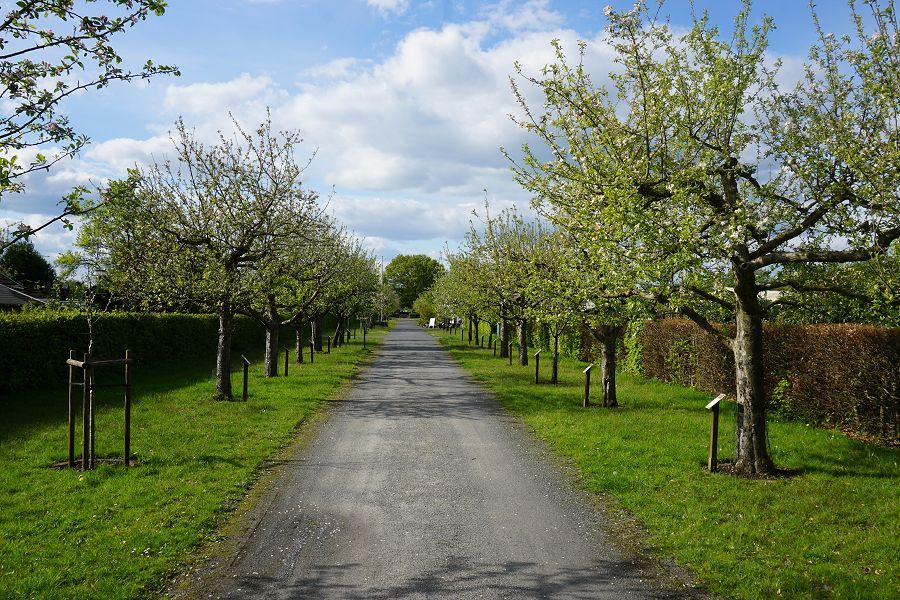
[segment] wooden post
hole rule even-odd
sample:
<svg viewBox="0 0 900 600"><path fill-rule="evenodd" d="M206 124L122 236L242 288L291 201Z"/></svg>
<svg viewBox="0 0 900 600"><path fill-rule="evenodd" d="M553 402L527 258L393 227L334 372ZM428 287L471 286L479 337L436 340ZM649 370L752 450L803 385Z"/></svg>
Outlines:
<svg viewBox="0 0 900 600"><path fill-rule="evenodd" d="M508 356L509 360L509 364L511 367L512 363L512 341L509 341L507 345Z"/></svg>
<svg viewBox="0 0 900 600"><path fill-rule="evenodd" d="M250 362L243 354L241 356L243 364L243 383L242 400L247 402L248 398L248 373Z"/></svg>
<svg viewBox="0 0 900 600"><path fill-rule="evenodd" d="M124 434L124 466L129 468L131 463L130 459L131 413L131 351L126 349L125 357L126 361L125 366L125 379Z"/></svg>
<svg viewBox="0 0 900 600"><path fill-rule="evenodd" d="M367 328L366 326L363 326L363 347L366 348L367 346L366 340Z"/></svg>
<svg viewBox="0 0 900 600"><path fill-rule="evenodd" d="M83 366L83 399L82 414L83 427L82 438L82 470L87 470L90 450L90 426L89 403L89 384L88 369ZM85 354L83 358L86 364L89 360L89 355Z"/></svg>
<svg viewBox="0 0 900 600"><path fill-rule="evenodd" d="M720 401L725 398L725 394L720 394L704 407L708 410L711 410L710 441L708 460L708 470L714 473L717 469L717 452L718 428L720 405Z"/></svg>
<svg viewBox="0 0 900 600"><path fill-rule="evenodd" d="M494 340L493 347L493 354L494 358L496 358L497 352L497 346L498 340Z"/></svg>
<svg viewBox="0 0 900 600"><path fill-rule="evenodd" d="M75 431L75 404L73 379L74 375L74 366L69 364L68 389L68 464L70 468L74 468L75 464L75 460L74 456L75 450L75 443L74 439ZM75 356L75 351L70 349L69 358L74 360Z"/></svg>
<svg viewBox="0 0 900 600"><path fill-rule="evenodd" d="M327 342L327 349L326 354L330 354L331 350L331 336L326 336Z"/></svg>
<svg viewBox="0 0 900 600"><path fill-rule="evenodd" d="M585 384L583 402L583 407L588 407L590 403L590 377L591 371L595 364L592 363L586 367L583 372L585 375Z"/></svg>
<svg viewBox="0 0 900 600"><path fill-rule="evenodd" d="M314 339L313 341L311 338L310 343L310 364L314 364L315 344Z"/></svg>
<svg viewBox="0 0 900 600"><path fill-rule="evenodd" d="M485 336L483 335L482 335L480 340L479 347L484 347L485 340Z"/></svg>
<svg viewBox="0 0 900 600"><path fill-rule="evenodd" d="M539 359L541 351L540 349L534 354L535 364L535 384L539 384Z"/></svg>
<svg viewBox="0 0 900 600"><path fill-rule="evenodd" d="M284 366L284 376L287 377L288 375L289 352L290 351L286 347L285 351Z"/></svg>
<svg viewBox="0 0 900 600"><path fill-rule="evenodd" d="M89 434L90 439L89 446L89 467L92 471L95 467L95 423L94 400L94 370L93 366L86 366L86 377L89 382L88 404L90 429Z"/></svg>

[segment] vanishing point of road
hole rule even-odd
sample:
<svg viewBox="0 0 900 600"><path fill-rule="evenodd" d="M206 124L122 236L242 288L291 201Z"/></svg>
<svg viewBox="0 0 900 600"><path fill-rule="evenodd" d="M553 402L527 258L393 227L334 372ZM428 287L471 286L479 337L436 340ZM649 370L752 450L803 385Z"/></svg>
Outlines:
<svg viewBox="0 0 900 600"><path fill-rule="evenodd" d="M236 555L219 564L217 576L201 597L226 598L335 598L358 599L432 598L682 598L686 592L674 578L654 576L644 562L618 548L599 511L584 499L514 417L508 415L491 395L465 375L438 343L410 320L401 320L385 339L375 359L294 460L287 461L276 485L261 502L265 506L247 538L236 546Z"/></svg>

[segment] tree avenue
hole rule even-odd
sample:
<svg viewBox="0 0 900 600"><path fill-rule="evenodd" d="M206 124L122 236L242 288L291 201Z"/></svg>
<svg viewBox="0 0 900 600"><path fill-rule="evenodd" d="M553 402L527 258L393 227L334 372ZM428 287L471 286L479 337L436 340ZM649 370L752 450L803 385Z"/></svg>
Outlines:
<svg viewBox="0 0 900 600"><path fill-rule="evenodd" d="M768 18L751 27L749 0L735 19L733 33L726 39L700 14L689 32L676 36L641 0L628 12L607 11L609 40L621 69L610 76L613 90L594 85L582 62L571 62L556 43L556 61L534 78L517 69L518 75L542 90L545 101L539 113L529 106L513 81L513 87L526 116L519 124L537 136L550 153L548 158L526 146L523 161L514 167L518 181L533 193L535 204L574 240L575 248L597 268L616 267L621 275L605 296L630 295L670 306L718 337L734 356L738 405L736 471L744 473L769 473L775 470L766 447L766 403L763 391L762 321L773 306L764 293L774 291L846 293L838 280L821 280L804 274L827 272L807 269L807 265L866 262L895 254L900 230L900 137L897 127L900 116L900 50L896 17L891 8L870 1L871 14L861 15L851 2L854 35L836 37L821 31L803 78L790 90L778 84L778 66L766 64L767 37L773 25ZM716 311L734 315L734 334L727 335L706 317Z"/></svg>
<svg viewBox="0 0 900 600"><path fill-rule="evenodd" d="M179 120L173 138L176 159L155 164L146 171L132 171L128 180L112 183L102 205L90 213L79 236L81 255L68 257L71 262L87 262L103 268L104 284L117 293L149 307L211 310L219 315L216 373L216 395L231 399L231 334L235 314L244 314L258 321L266 331L265 374L277 376L279 333L282 325L302 326L303 320L331 311L337 300L326 300L328 290L344 284L343 300L375 295L370 281L350 289L342 280L358 282L358 264L348 265L345 254L359 255L358 244L325 215L315 192L303 188L301 179L305 166L294 159L301 139L296 131L275 132L268 120L251 133L236 124L233 138L220 134L217 144L205 145ZM360 299L352 305L341 304L342 319L370 305ZM374 266L370 260L364 264L375 279Z"/></svg>

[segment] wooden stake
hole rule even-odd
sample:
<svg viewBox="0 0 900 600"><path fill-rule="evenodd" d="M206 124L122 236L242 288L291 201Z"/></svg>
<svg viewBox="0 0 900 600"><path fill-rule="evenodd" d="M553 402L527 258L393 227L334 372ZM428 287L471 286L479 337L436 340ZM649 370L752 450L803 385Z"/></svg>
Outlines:
<svg viewBox="0 0 900 600"><path fill-rule="evenodd" d="M535 384L539 384L539 363L541 350L540 349L534 354L535 364Z"/></svg>
<svg viewBox="0 0 900 600"><path fill-rule="evenodd" d="M289 349L285 349L284 368L284 376L287 377L288 375L289 352Z"/></svg>
<svg viewBox="0 0 900 600"><path fill-rule="evenodd" d="M68 464L70 468L74 468L75 464L75 403L73 379L75 366L69 365L68 388ZM75 351L70 349L69 358L75 359Z"/></svg>
<svg viewBox="0 0 900 600"><path fill-rule="evenodd" d="M130 459L131 415L131 351L126 349L125 357L126 361L125 368L125 379L124 434L124 461L125 467L129 467L131 463Z"/></svg>
<svg viewBox="0 0 900 600"><path fill-rule="evenodd" d="M314 364L315 345L314 340L310 339L310 364Z"/></svg>

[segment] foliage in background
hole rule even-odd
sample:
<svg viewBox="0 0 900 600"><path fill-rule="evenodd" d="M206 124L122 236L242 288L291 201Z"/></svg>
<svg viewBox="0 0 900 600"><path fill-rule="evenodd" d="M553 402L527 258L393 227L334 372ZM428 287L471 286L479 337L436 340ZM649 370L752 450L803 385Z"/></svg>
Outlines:
<svg viewBox="0 0 900 600"><path fill-rule="evenodd" d="M398 255L384 268L385 281L397 294L402 309L408 309L412 307L415 300L439 278L445 271L444 267L436 260L426 255L421 254L417 255Z"/></svg>
<svg viewBox="0 0 900 600"><path fill-rule="evenodd" d="M65 383L68 371L65 362L71 349L79 358L87 351L88 337L87 315L76 311L32 310L21 312L0 312L0 393ZM218 323L215 315L204 315L111 312L102 314L94 325L94 356L101 359L123 358L126 349L132 350L134 358L142 365L150 365L173 359L190 359L207 360L211 369L214 364ZM245 317L235 319L233 343L237 352L247 352L259 346L262 340L262 331L258 324Z"/></svg>
<svg viewBox="0 0 900 600"><path fill-rule="evenodd" d="M29 288L49 292L56 280L56 274L51 264L36 250L31 242L27 240L22 240L18 242L0 250L0 275L4 275Z"/></svg>

